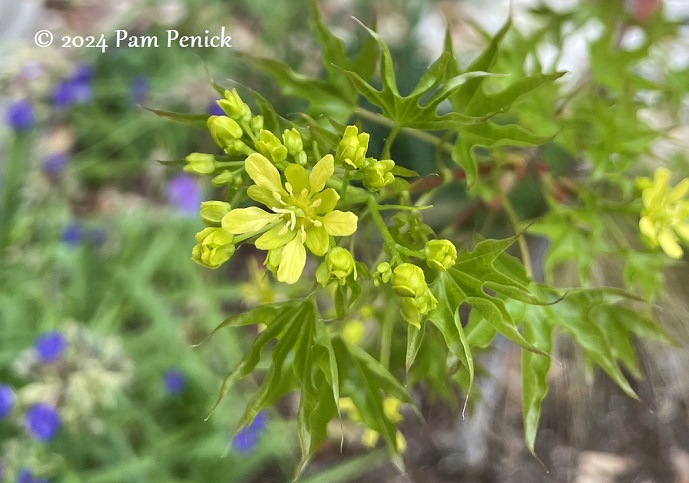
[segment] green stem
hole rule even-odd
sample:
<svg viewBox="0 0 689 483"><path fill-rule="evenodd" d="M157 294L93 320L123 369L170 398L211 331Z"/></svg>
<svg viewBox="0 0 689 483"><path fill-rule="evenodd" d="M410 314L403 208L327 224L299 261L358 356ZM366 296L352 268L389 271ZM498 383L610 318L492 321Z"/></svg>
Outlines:
<svg viewBox="0 0 689 483"><path fill-rule="evenodd" d="M397 313L392 310L388 310L383 318L381 331L380 352L380 363L387 369L389 369L390 361L394 319L391 315Z"/></svg>
<svg viewBox="0 0 689 483"><path fill-rule="evenodd" d="M390 249L393 260L400 258L397 252L398 245L390 233L379 211L377 203L373 197L369 197L367 204L370 214L382 237L385 243L388 247Z"/></svg>
<svg viewBox="0 0 689 483"><path fill-rule="evenodd" d="M504 192L500 190L499 195L504 209L509 219L514 231L517 236L517 242L525 269L525 271L529 279L533 280L532 266L527 242L519 226L519 221L516 215L516 213L508 197Z"/></svg>
<svg viewBox="0 0 689 483"><path fill-rule="evenodd" d="M347 169L345 169L344 175L342 181L340 189L340 198L343 203L345 202L347 190L349 186L349 182L351 178L351 171Z"/></svg>
<svg viewBox="0 0 689 483"><path fill-rule="evenodd" d="M401 129L404 133L433 145L435 145L448 152L453 152L454 146L452 143L443 141L442 139L438 137L418 129L405 127ZM390 127L391 129L395 127L395 122L383 116L359 107L354 110L359 116L363 118L384 126Z"/></svg>
<svg viewBox="0 0 689 483"><path fill-rule="evenodd" d="M392 145L394 141L400 130L400 128L398 125L394 125L391 130L386 140L383 148L381 154L381 159L390 159L390 153Z"/></svg>
<svg viewBox="0 0 689 483"><path fill-rule="evenodd" d="M1 192L0 211L0 249L8 245L14 216L19 206L19 199L26 171L25 162L29 148L29 142L30 138L29 134L18 133L10 146L9 152L6 160Z"/></svg>
<svg viewBox="0 0 689 483"><path fill-rule="evenodd" d="M244 167L245 161L216 161L216 166L219 168L240 167Z"/></svg>

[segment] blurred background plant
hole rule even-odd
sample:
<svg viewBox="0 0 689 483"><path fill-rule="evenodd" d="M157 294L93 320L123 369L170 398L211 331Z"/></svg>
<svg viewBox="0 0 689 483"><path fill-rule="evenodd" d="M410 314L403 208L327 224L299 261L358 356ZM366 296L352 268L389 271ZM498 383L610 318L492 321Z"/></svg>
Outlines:
<svg viewBox="0 0 689 483"><path fill-rule="evenodd" d="M280 402L235 435L233 429L259 381L247 381L227 397L205 423L225 371L239 361L256 331L220 332L199 348L193 348L230 312L289 298L291 289L271 283L257 261L245 271L237 263L214 272L200 269L189 258L200 203L215 192L194 177L156 162L176 160L181 153L210 151L213 141L206 133L161 120L139 105L168 111L217 113L216 94L204 74L204 65L217 80L233 79L267 97L282 116L308 109L308 103L269 78L267 57L280 59L304 76L320 73L319 44L304 28L308 2L237 1L221 2L132 0L117 5L91 2L0 3L0 79L3 120L0 141L0 481L286 481L299 459L293 397ZM521 99L505 117L537 133L560 134L539 147L475 150L479 162L499 158L501 170L478 169L479 176L493 179L469 193L459 184L444 188L436 202L438 217L425 220L439 232L448 225L500 236L511 234L496 185L513 201L518 219L537 220L529 232L550 236L550 244L530 238L536 272L542 257L545 277L563 287L578 280L595 285L620 285L613 275L625 253L624 280L664 307L661 317L676 339L686 343L686 269L661 254L641 251L632 226L625 226L615 214L624 207L600 205L597 193L618 194L621 201L635 188L616 174L626 170L648 177L659 164L670 168L677 180L687 177L687 91L689 87L687 12L682 2L622 1L514 2L514 26L503 43L494 71L522 75L538 69L571 71L562 81ZM523 446L515 370L519 354L500 344L480 359L488 375L466 417L439 395L460 400L442 383L446 367L416 366L409 379L436 374L416 397L427 424L389 404L404 433L408 475L400 478L380 450L369 450L378 435L363 432L350 412L314 461L304 480L324 482L405 478L413 481L540 481L548 478ZM609 461L618 475L641 475L658 482L689 473L686 353L649 347L639 366L650 382L634 387L648 406L621 398L619 390L590 375L554 366L537 451L558 481L605 481ZM408 92L441 50L447 21L460 66L468 66L508 16L507 2L366 2L319 1L322 14L351 51L363 44L363 32L349 17L353 15L378 29L392 50L401 92ZM124 29L139 35L161 35L168 27L194 34L223 24L233 37L233 49L75 49L33 47L32 36L41 27L79 36ZM435 171L440 155L427 142L402 135L391 151L395 162L423 174ZM341 327L349 343L367 345L376 329L372 319L386 307L362 307L356 319ZM379 152L388 128L364 120L373 152ZM573 347L563 342L556 355L565 362L582 358ZM342 107L325 99L313 109L342 117ZM422 351L433 351L438 334L430 334ZM595 184L583 186L576 182L589 174ZM669 294L662 297L664 273L669 279ZM558 106L558 125L552 125L552 106Z"/></svg>

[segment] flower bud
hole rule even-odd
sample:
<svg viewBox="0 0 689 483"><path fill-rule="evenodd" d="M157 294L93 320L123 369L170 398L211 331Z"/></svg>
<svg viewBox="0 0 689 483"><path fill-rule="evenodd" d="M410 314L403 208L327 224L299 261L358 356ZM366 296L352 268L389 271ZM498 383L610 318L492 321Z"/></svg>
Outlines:
<svg viewBox="0 0 689 483"><path fill-rule="evenodd" d="M346 168L353 169L357 169L361 168L367 152L370 136L366 133L359 134L356 126L351 125L347 127L336 151L335 161Z"/></svg>
<svg viewBox="0 0 689 483"><path fill-rule="evenodd" d="M224 150L227 154L234 155L249 155L254 152L247 144L240 140L235 140L230 142Z"/></svg>
<svg viewBox="0 0 689 483"><path fill-rule="evenodd" d="M340 247L334 247L326 254L326 262L330 275L340 281L340 283L344 283L344 281L349 275L353 274L356 279L356 268L354 259L352 255L347 249Z"/></svg>
<svg viewBox="0 0 689 483"><path fill-rule="evenodd" d="M290 130L285 130L282 136L285 145L288 151L291 155L296 156L303 150L303 141L301 136L299 132L294 128Z"/></svg>
<svg viewBox="0 0 689 483"><path fill-rule="evenodd" d="M369 164L363 171L363 183L366 188L370 190L375 190L380 189L390 184L394 181L394 176L390 171L394 168L395 164L393 160L381 160Z"/></svg>
<svg viewBox="0 0 689 483"><path fill-rule="evenodd" d="M418 266L408 263L403 263L395 267L392 276L392 288L399 296L406 297L420 297L425 291L427 287L423 270Z"/></svg>
<svg viewBox="0 0 689 483"><path fill-rule="evenodd" d="M231 185L234 180L234 175L231 171L227 170L223 170L220 174L211 179L212 184L217 187L220 187L226 185Z"/></svg>
<svg viewBox="0 0 689 483"><path fill-rule="evenodd" d="M207 121L207 125L211 135L215 142L222 148L228 147L233 141L242 137L243 131L237 122L225 116L210 116Z"/></svg>
<svg viewBox="0 0 689 483"><path fill-rule="evenodd" d="M263 129L264 125L264 120L263 116L259 115L252 117L250 124L250 127L253 132L256 133L260 132Z"/></svg>
<svg viewBox="0 0 689 483"><path fill-rule="evenodd" d="M353 274L354 279L356 279L357 273L354 259L350 252L346 249L341 247L334 247L326 254L324 262L317 268L317 281L324 286L331 280L337 280L340 285L344 285L348 277Z"/></svg>
<svg viewBox="0 0 689 483"><path fill-rule="evenodd" d="M183 167L184 171L192 173L205 175L206 174L211 174L215 171L216 165L216 161L214 155L205 153L190 153L185 159L188 163Z"/></svg>
<svg viewBox="0 0 689 483"><path fill-rule="evenodd" d="M424 252L426 257L426 261L429 267L441 271L445 271L454 265L457 257L457 252L456 248L452 242L448 240L443 239L441 240L431 240L427 242L424 248Z"/></svg>
<svg viewBox="0 0 689 483"><path fill-rule="evenodd" d="M390 264L387 262L382 262L376 267L376 271L373 275L374 285L379 286L389 282L392 276L392 270Z"/></svg>
<svg viewBox="0 0 689 483"><path fill-rule="evenodd" d="M220 226L222 217L230 211L231 207L229 203L220 201L207 201L201 203L200 215L205 224L212 226Z"/></svg>
<svg viewBox="0 0 689 483"><path fill-rule="evenodd" d="M272 132L265 130L261 130L258 135L258 139L255 144L257 150L275 164L284 162L287 158L288 150Z"/></svg>
<svg viewBox="0 0 689 483"><path fill-rule="evenodd" d="M235 251L234 236L220 227L210 227L202 230L194 236L199 243L192 249L192 259L199 264L209 268L217 268L231 258Z"/></svg>
<svg viewBox="0 0 689 483"><path fill-rule="evenodd" d="M248 105L242 101L241 97L237 93L236 88L231 91L225 90L224 95L224 99L217 101L217 103L223 110L229 118L239 122L247 122L251 120L251 111Z"/></svg>

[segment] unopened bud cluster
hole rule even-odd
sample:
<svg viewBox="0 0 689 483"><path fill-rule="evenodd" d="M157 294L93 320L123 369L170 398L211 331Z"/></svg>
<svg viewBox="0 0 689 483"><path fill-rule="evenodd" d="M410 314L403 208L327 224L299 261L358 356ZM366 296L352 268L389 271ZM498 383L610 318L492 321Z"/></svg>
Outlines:
<svg viewBox="0 0 689 483"><path fill-rule="evenodd" d="M357 127L350 125L345 130L344 135L337 148L335 158L337 163L350 170L358 170L365 187L370 190L378 190L390 184L395 180L392 171L395 165L394 161L390 160L378 160L372 157L366 157L370 136L366 133L359 133Z"/></svg>

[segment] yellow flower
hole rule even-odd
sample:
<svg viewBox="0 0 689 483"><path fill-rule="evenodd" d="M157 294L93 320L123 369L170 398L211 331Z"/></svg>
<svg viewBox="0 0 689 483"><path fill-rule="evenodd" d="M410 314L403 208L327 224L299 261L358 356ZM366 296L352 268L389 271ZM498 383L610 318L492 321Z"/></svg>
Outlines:
<svg viewBox="0 0 689 483"><path fill-rule="evenodd" d="M681 239L685 243L689 243L689 201L683 199L689 190L689 179L685 179L671 190L669 185L670 171L664 168L658 168L655 172L653 181L647 178L638 179L637 183L642 189L641 195L644 207L641 212L639 227L644 239L649 246L654 247L660 246L667 255L678 260L684 252L677 241Z"/></svg>
<svg viewBox="0 0 689 483"><path fill-rule="evenodd" d="M222 227L230 233L237 235L249 234L254 235L262 234L254 243L257 248L268 251L267 266L277 267L277 279L292 284L298 280L304 268L306 257L305 244L314 255L323 256L328 252L331 236L347 236L356 232L358 217L352 213L333 210L340 197L333 188L324 189L327 181L334 173L334 162L332 154L325 156L316 164L309 175L303 167L296 164L290 164L285 170L284 187L278 170L266 157L256 152L246 159L244 168L255 184L249 187L247 193L250 198L266 206L270 211L257 207L234 209L222 218Z"/></svg>

